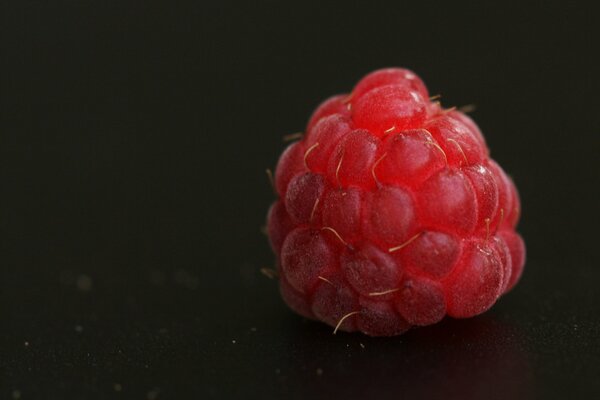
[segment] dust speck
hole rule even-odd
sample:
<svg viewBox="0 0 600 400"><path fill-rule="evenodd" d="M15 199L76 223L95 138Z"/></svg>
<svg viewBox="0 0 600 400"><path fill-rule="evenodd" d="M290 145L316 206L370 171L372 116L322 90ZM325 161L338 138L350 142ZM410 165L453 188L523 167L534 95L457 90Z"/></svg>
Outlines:
<svg viewBox="0 0 600 400"><path fill-rule="evenodd" d="M157 399L159 394L159 389L157 388L155 388L151 390L147 393L147 399L150 400L155 400Z"/></svg>
<svg viewBox="0 0 600 400"><path fill-rule="evenodd" d="M323 369L319 368L316 369L316 373L318 376L322 376L323 374Z"/></svg>
<svg viewBox="0 0 600 400"><path fill-rule="evenodd" d="M12 391L12 398L15 399L20 399L21 397L21 391L17 389L16 389Z"/></svg>
<svg viewBox="0 0 600 400"><path fill-rule="evenodd" d="M182 286L188 289L193 290L197 288L199 284L199 279L195 276L189 272L183 269L178 269L174 275L174 282L178 285Z"/></svg>
<svg viewBox="0 0 600 400"><path fill-rule="evenodd" d="M80 325L76 325L75 328L74 328L77 333L79 333L83 332L83 327Z"/></svg>
<svg viewBox="0 0 600 400"><path fill-rule="evenodd" d="M122 385L118 383L116 383L113 385L113 389L117 392L121 392L122 390Z"/></svg>
<svg viewBox="0 0 600 400"><path fill-rule="evenodd" d="M82 274L77 277L76 282L76 286L78 290L83 292L87 292L91 290L93 285L93 282L91 277L85 274Z"/></svg>
<svg viewBox="0 0 600 400"><path fill-rule="evenodd" d="M165 276L164 272L159 270L154 269L149 272L149 279L151 284L154 285L159 286L164 285L166 279Z"/></svg>

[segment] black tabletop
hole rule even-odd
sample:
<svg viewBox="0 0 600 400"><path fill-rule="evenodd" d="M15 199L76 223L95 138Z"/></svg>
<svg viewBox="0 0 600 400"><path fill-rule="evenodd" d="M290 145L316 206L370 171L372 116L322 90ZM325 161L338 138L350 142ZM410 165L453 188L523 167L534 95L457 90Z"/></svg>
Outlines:
<svg viewBox="0 0 600 400"><path fill-rule="evenodd" d="M279 1L249 2L64 2L8 1L1 4L0 169L2 191L0 213L0 398L16 399L201 398L447 398L451 399L594 398L600 395L600 306L598 256L598 66L593 61L599 43L595 13L582 2L520 4L516 7L424 2L350 2L290 5ZM273 196L264 169L273 166L284 146L281 136L303 130L310 112L327 96L348 90L363 74L385 66L405 66L417 72L446 106L477 105L472 115L484 132L495 159L514 177L523 200L520 229L529 255L521 283L486 313L468 320L448 320L392 338L371 338L358 334L333 334L329 327L297 317L282 303L276 283L258 271L275 264L266 239L259 231Z"/></svg>

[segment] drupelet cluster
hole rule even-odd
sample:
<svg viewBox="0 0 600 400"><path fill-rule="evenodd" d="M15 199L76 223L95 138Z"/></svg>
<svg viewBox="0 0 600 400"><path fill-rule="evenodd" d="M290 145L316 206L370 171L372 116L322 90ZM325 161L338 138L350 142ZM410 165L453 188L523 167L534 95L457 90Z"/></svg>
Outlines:
<svg viewBox="0 0 600 400"><path fill-rule="evenodd" d="M376 71L361 79L351 93L331 97L319 106L310 119L304 135L283 152L276 167L274 183L278 198L268 211L267 224L270 243L276 255L281 295L290 308L308 318L323 321L338 330L359 331L371 336L389 336L403 333L411 327L434 324L447 315L457 318L472 317L489 309L499 297L515 285L522 273L525 257L524 242L515 230L520 214L519 196L512 181L497 163L491 159L484 139L475 122L457 109L444 109L435 98L431 98L425 85L417 75L407 69L391 68Z"/></svg>

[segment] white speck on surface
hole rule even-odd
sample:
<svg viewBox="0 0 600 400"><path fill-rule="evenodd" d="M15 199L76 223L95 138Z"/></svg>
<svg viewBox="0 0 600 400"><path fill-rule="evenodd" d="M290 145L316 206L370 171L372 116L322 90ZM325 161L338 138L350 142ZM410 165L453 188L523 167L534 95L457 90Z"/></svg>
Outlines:
<svg viewBox="0 0 600 400"><path fill-rule="evenodd" d="M12 398L15 399L20 399L21 397L21 391L17 389L16 389L12 391Z"/></svg>
<svg viewBox="0 0 600 400"><path fill-rule="evenodd" d="M183 269L177 269L174 274L174 280L175 284L179 285L191 290L195 290L199 284L199 280L196 276L189 272Z"/></svg>
<svg viewBox="0 0 600 400"><path fill-rule="evenodd" d="M322 376L323 374L323 369L319 368L316 369L316 373L318 376Z"/></svg>
<svg viewBox="0 0 600 400"><path fill-rule="evenodd" d="M157 388L155 388L151 390L147 393L147 399L149 400L153 400L157 399L159 394L159 389Z"/></svg>
<svg viewBox="0 0 600 400"><path fill-rule="evenodd" d="M118 383L115 383L113 386L114 390L117 392L121 392L122 390L122 385Z"/></svg>
<svg viewBox="0 0 600 400"><path fill-rule="evenodd" d="M27 347L31 344L27 341L25 341L24 344L25 347Z"/></svg>
<svg viewBox="0 0 600 400"><path fill-rule="evenodd" d="M236 344L236 340L232 340L232 344Z"/></svg>
<svg viewBox="0 0 600 400"><path fill-rule="evenodd" d="M159 286L164 285L166 278L164 272L159 270L154 269L149 272L149 279L151 284L157 286Z"/></svg>
<svg viewBox="0 0 600 400"><path fill-rule="evenodd" d="M91 290L93 285L93 282L91 277L85 274L82 274L77 277L76 282L76 286L78 290L83 292L87 292Z"/></svg>
<svg viewBox="0 0 600 400"><path fill-rule="evenodd" d="M80 325L76 325L75 328L74 328L77 333L81 333L83 331L83 327Z"/></svg>

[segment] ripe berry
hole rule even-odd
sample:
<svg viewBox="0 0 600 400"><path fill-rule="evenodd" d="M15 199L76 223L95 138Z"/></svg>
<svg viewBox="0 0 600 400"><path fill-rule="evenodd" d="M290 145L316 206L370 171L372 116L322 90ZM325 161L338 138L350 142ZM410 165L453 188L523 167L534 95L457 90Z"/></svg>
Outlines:
<svg viewBox="0 0 600 400"><path fill-rule="evenodd" d="M444 108L430 100L427 88L417 75L407 69L391 68L373 72L360 80L351 93L332 97L320 105L310 119L304 136L283 151L275 172L275 188L279 198L271 207L267 217L269 238L277 259L282 298L293 310L305 317L322 321L340 330L361 332L375 336L397 335L413 327L437 323L446 315L457 318L472 317L489 309L500 296L512 288L520 278L525 260L525 246L515 229L520 216L520 202L514 183L491 158L483 136L474 122L460 111Z"/></svg>

